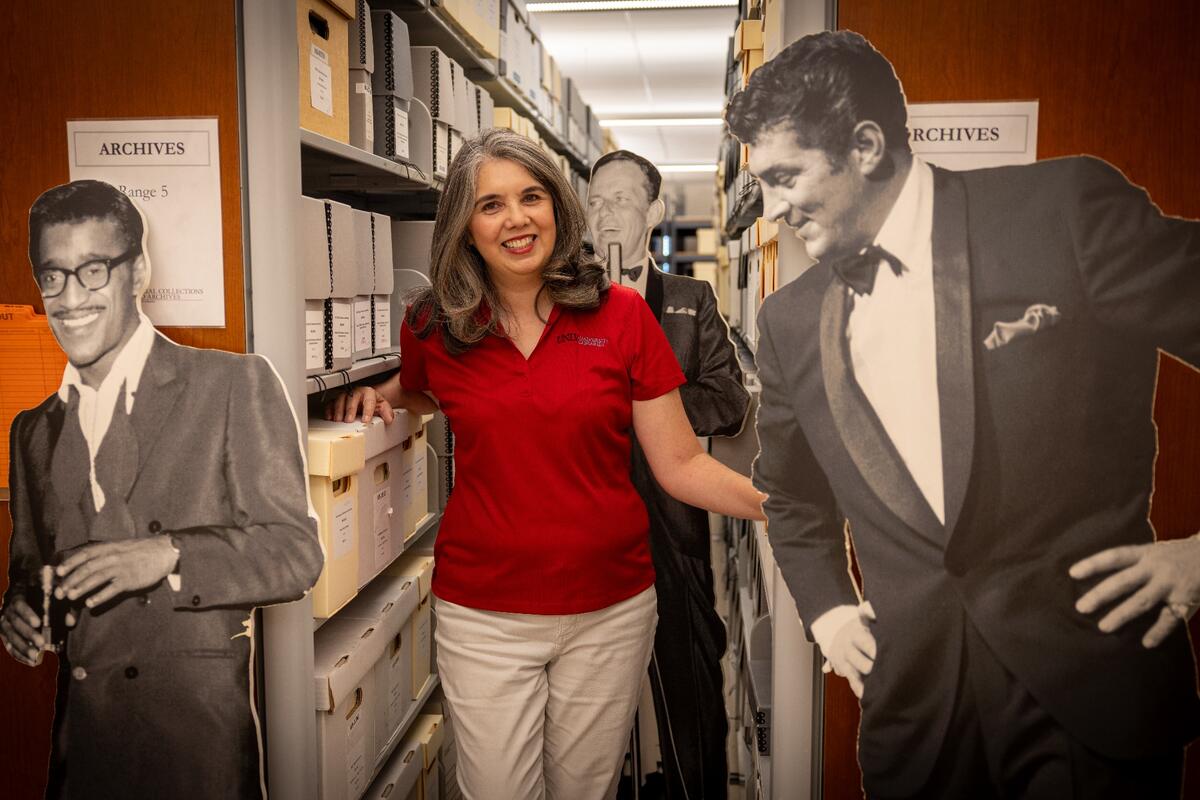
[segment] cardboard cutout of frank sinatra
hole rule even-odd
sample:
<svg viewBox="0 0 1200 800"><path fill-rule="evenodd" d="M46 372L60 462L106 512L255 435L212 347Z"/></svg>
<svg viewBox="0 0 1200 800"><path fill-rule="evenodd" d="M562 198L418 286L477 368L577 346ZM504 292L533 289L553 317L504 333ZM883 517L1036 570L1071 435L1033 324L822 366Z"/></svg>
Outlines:
<svg viewBox="0 0 1200 800"><path fill-rule="evenodd" d="M725 744L727 728L720 661L726 646L725 628L715 610L707 512L675 501L658 486L639 447L634 443L632 481L646 503L650 521L650 545L655 568L659 618L650 668L650 675L669 797L725 797L728 784ZM598 158L591 173L586 216L597 254L608 260L611 278L640 291L659 321L688 381L680 392L689 421L698 436L735 435L741 430L749 402L728 327L718 312L713 289L701 280L661 272L647 251L651 231L662 220L661 177L651 162L625 150Z"/></svg>
<svg viewBox="0 0 1200 800"><path fill-rule="evenodd" d="M246 798L262 796L259 732L250 702L251 608L300 598L315 582L324 560L310 512L296 419L276 373L264 358L178 346L157 332L140 311L140 296L150 279L143 217L127 197L105 182L83 180L50 189L38 198L30 212L30 258L52 331L70 360L59 391L12 423L10 476L13 535L0 635L9 654L22 663L36 664L45 648L58 650L60 667L48 797Z"/></svg>
<svg viewBox="0 0 1200 800"><path fill-rule="evenodd" d="M870 797L1178 797L1184 745L1200 731L1195 671L1185 623L1200 602L1200 540L1156 541L1148 517L1156 444L1151 415L1159 348L1195 366L1200 354L1200 224L1163 216L1143 191L1102 160L1076 156L1021 166L954 172L930 166L909 152L904 94L890 63L857 33L842 31L803 37L757 71L725 112L730 129L749 149L749 168L762 184L765 214L794 228L818 263L766 299L759 314L758 368L762 388L755 484L766 493L769 541L805 624L833 670L847 678L863 705L858 755ZM861 591L850 579L845 542L847 522L863 580Z"/></svg>

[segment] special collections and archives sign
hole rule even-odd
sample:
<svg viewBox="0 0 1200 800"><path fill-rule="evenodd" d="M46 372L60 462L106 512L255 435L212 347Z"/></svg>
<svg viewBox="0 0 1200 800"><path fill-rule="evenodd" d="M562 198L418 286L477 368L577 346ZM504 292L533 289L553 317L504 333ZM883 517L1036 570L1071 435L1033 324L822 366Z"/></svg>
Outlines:
<svg viewBox="0 0 1200 800"><path fill-rule="evenodd" d="M110 183L135 201L145 216L148 230L147 247L152 269L150 285L142 299L142 309L156 326L224 327L224 301L222 230L217 118L75 120L67 121L70 179L98 179Z"/></svg>

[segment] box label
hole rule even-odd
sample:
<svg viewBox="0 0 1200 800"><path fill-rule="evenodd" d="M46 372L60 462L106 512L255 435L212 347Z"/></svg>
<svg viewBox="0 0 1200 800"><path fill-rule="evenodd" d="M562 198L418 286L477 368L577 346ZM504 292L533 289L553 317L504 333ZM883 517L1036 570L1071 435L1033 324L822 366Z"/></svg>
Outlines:
<svg viewBox="0 0 1200 800"><path fill-rule="evenodd" d="M407 659L412 658L407 648L402 645L394 650L390 655L388 675L389 693L389 700L387 710L387 727L389 731L394 730L401 720L411 702L411 682L406 674Z"/></svg>
<svg viewBox="0 0 1200 800"><path fill-rule="evenodd" d="M338 501L333 508L332 533L333 557L339 559L351 553L353 549L354 497L350 495Z"/></svg>
<svg viewBox="0 0 1200 800"><path fill-rule="evenodd" d="M315 309L305 308L305 339L306 369L319 369L324 367L323 348L324 339L323 330L323 310L319 307Z"/></svg>
<svg viewBox="0 0 1200 800"><path fill-rule="evenodd" d="M392 509L390 497L390 486L386 483L377 490L374 497L374 533L375 567L378 569L386 565L390 554L389 542L390 520Z"/></svg>
<svg viewBox="0 0 1200 800"><path fill-rule="evenodd" d="M371 350L371 336L370 299L354 301L353 309L354 325L354 352L359 353Z"/></svg>
<svg viewBox="0 0 1200 800"><path fill-rule="evenodd" d="M375 308L374 352L381 352L389 350L391 346L390 341L390 303L387 295L376 297Z"/></svg>
<svg viewBox="0 0 1200 800"><path fill-rule="evenodd" d="M338 359L352 358L353 354L352 322L351 317L351 303L333 303L332 327L333 339L332 346L333 358Z"/></svg>
<svg viewBox="0 0 1200 800"><path fill-rule="evenodd" d="M361 729L362 715L362 709L358 709L348 721L347 732L348 741L346 763L346 778L351 797L358 797L365 791L373 764L368 762L366 750L367 740Z"/></svg>
<svg viewBox="0 0 1200 800"><path fill-rule="evenodd" d="M402 477L402 503L405 510L406 514L411 514L413 499L413 491L414 465L410 464L403 470ZM405 532L406 537L412 534L413 530L410 529ZM413 525L418 521L414 520Z"/></svg>
<svg viewBox="0 0 1200 800"><path fill-rule="evenodd" d="M409 125L408 112L398 106L393 108L394 126L394 148L396 156L406 159L410 158L409 141Z"/></svg>
<svg viewBox="0 0 1200 800"><path fill-rule="evenodd" d="M333 116L332 74L327 54L314 43L311 47L310 54L310 104L317 110L329 116Z"/></svg>

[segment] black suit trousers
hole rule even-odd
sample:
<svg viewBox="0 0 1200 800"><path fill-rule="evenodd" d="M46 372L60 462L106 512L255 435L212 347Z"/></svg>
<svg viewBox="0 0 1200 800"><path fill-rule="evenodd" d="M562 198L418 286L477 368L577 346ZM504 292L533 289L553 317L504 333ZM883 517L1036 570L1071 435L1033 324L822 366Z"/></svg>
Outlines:
<svg viewBox="0 0 1200 800"><path fill-rule="evenodd" d="M666 532L652 524L650 542L656 577L659 616L650 668L650 672L668 800L710 800L727 797L728 773L726 754L727 721L723 696L723 677L720 661L726 649L726 630L716 610L710 559L683 554L672 545Z"/></svg>

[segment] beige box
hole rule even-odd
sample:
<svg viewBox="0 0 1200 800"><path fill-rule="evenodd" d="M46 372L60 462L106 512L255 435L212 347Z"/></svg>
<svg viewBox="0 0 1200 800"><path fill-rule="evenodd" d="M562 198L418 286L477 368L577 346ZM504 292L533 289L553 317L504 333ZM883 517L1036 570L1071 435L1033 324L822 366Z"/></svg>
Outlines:
<svg viewBox="0 0 1200 800"><path fill-rule="evenodd" d="M422 425L411 432L412 483L411 493L412 501L408 510L411 520L411 529L415 532L425 520L429 512L428 499L428 466L426 426Z"/></svg>
<svg viewBox="0 0 1200 800"><path fill-rule="evenodd" d="M308 435L308 460L310 497L318 516L320 537L325 554L325 564L312 594L315 617L324 618L331 616L354 596L358 588L359 536L357 514L357 474L365 464L365 439L361 433L343 433L331 430L311 429Z"/></svg>
<svg viewBox="0 0 1200 800"><path fill-rule="evenodd" d="M401 726L412 706L411 685L412 657L410 635L410 621L419 601L419 589L416 580L410 577L381 575L360 593L355 599L339 612L338 618L366 620L373 625L377 639L371 645L379 652L373 668L377 703L374 714L376 747L373 766L379 768L403 733Z"/></svg>
<svg viewBox="0 0 1200 800"><path fill-rule="evenodd" d="M356 292L355 246L352 211L349 206L338 202L300 196L299 252L306 299L351 298Z"/></svg>
<svg viewBox="0 0 1200 800"><path fill-rule="evenodd" d="M374 668L386 643L370 620L339 617L323 625L314 635L314 682L317 723L318 772L321 800L358 800L370 785L376 761L377 747L375 727L378 702L374 676Z"/></svg>
<svg viewBox="0 0 1200 800"><path fill-rule="evenodd" d="M376 55L376 68L373 73L373 93L379 95L391 95L404 100L410 100L413 96L413 79L409 33L406 23L390 10L378 10L371 13L374 31L373 47Z"/></svg>
<svg viewBox="0 0 1200 800"><path fill-rule="evenodd" d="M413 421L421 418L397 409L397 419L390 426L377 417L365 423L360 421L345 423L313 418L309 423L310 434L319 432L324 436L363 437L363 461L354 474L357 490L359 553L357 587L365 586L402 552L406 534L404 527L410 514L408 492L402 484L405 470L410 468L405 446L411 446Z"/></svg>
<svg viewBox="0 0 1200 800"><path fill-rule="evenodd" d="M422 101L429 110L433 119L451 126L456 125L453 77L451 70L451 60L440 48L424 46L415 46L410 48L413 83L413 97Z"/></svg>
<svg viewBox="0 0 1200 800"><path fill-rule="evenodd" d="M498 9L494 0L490 3L473 0L443 0L441 5L457 28L467 37L486 58L498 58L500 51L500 32Z"/></svg>
<svg viewBox="0 0 1200 800"><path fill-rule="evenodd" d="M354 359L369 357L372 353L373 323L371 310L374 287L372 228L371 213L351 208L351 214L354 248L353 262L355 279L354 284L352 336L353 342L352 346Z"/></svg>
<svg viewBox="0 0 1200 800"><path fill-rule="evenodd" d="M376 354L394 352L393 341L391 334L391 298L394 288L392 261L391 221L388 216L370 211L371 223L372 263L373 286L371 298L373 323L372 342L372 352Z"/></svg>
<svg viewBox="0 0 1200 800"><path fill-rule="evenodd" d="M741 19L735 32L734 43L734 53L740 53L750 50L760 50L764 47L763 34L763 19Z"/></svg>
<svg viewBox="0 0 1200 800"><path fill-rule="evenodd" d="M467 78L461 66L452 62L451 66L454 79L454 87L456 126L465 140L475 137L479 133L477 112L475 106L475 99L474 84Z"/></svg>
<svg viewBox="0 0 1200 800"><path fill-rule="evenodd" d="M423 759L423 769L422 782L424 790L422 800L439 800L439 778L438 761L443 741L443 716L439 714L422 714L417 717L412 726L412 735L420 743Z"/></svg>
<svg viewBox="0 0 1200 800"><path fill-rule="evenodd" d="M301 127L345 143L349 143L348 58L348 17L353 16L353 5L348 13L326 0L296 0L297 22L299 98L299 122Z"/></svg>
<svg viewBox="0 0 1200 800"><path fill-rule="evenodd" d="M481 86L475 85L474 89L475 93L475 102L476 124L481 134L494 126L494 100L489 92Z"/></svg>
<svg viewBox="0 0 1200 800"><path fill-rule="evenodd" d="M422 782L424 771L424 761L420 742L415 739L403 741L396 749L364 796L364 800L406 800L411 797L415 800L420 800L420 794L423 789Z"/></svg>
<svg viewBox="0 0 1200 800"><path fill-rule="evenodd" d="M409 551L401 555L384 571L389 575L412 578L417 580L420 594L419 603L411 618L410 629L413 656L412 673L412 696L414 700L420 695L431 676L432 652L431 585L434 562L433 555Z"/></svg>
<svg viewBox="0 0 1200 800"><path fill-rule="evenodd" d="M367 152L374 152L375 135L374 126L374 111L371 87L371 74L363 70L350 69L349 76L349 144Z"/></svg>

